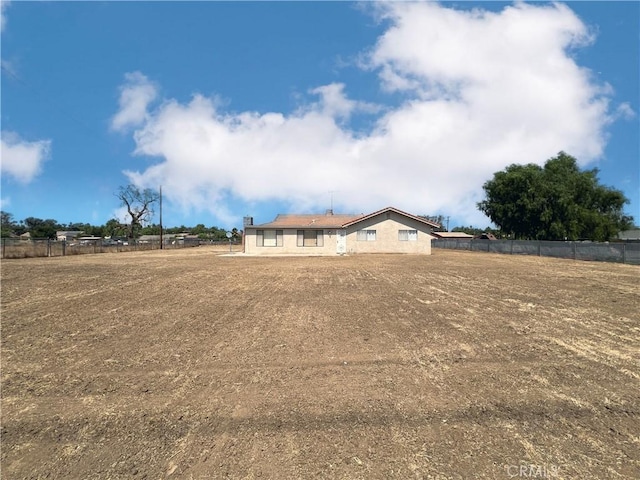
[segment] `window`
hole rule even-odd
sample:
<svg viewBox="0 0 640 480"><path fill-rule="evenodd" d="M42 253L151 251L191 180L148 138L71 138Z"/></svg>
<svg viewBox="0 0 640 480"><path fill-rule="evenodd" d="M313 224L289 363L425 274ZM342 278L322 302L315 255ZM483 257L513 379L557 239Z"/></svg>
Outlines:
<svg viewBox="0 0 640 480"><path fill-rule="evenodd" d="M297 230L297 247L323 247L323 230Z"/></svg>
<svg viewBox="0 0 640 480"><path fill-rule="evenodd" d="M398 240L401 241L417 241L417 230L399 230L398 233Z"/></svg>
<svg viewBox="0 0 640 480"><path fill-rule="evenodd" d="M283 230L256 230L256 246L273 247L283 247Z"/></svg>
<svg viewBox="0 0 640 480"><path fill-rule="evenodd" d="M357 238L356 236L357 241L375 241L376 239L376 230L358 230L357 233Z"/></svg>

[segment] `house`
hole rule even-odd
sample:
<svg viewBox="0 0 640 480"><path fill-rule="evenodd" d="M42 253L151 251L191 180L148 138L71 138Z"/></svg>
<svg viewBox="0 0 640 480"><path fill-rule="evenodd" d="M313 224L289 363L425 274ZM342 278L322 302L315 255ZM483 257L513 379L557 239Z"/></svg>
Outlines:
<svg viewBox="0 0 640 480"><path fill-rule="evenodd" d="M102 241L102 237L94 236L82 236L77 239L80 243L82 245L93 245L97 243Z"/></svg>
<svg viewBox="0 0 640 480"><path fill-rule="evenodd" d="M253 226L251 219L244 224L244 252L248 254L271 255L293 254L314 255L326 255L366 253L414 253L431 254L432 230L440 226L428 220L402 211L392 207L388 207L370 214L351 215L335 214L330 210L323 214L280 214L271 222Z"/></svg>
<svg viewBox="0 0 640 480"><path fill-rule="evenodd" d="M623 241L632 242L639 242L640 240L640 229L633 229L629 230L623 231L618 234L618 239Z"/></svg>
<svg viewBox="0 0 640 480"><path fill-rule="evenodd" d="M75 239L80 236L85 232L82 231L57 231L56 234L56 239L59 241L70 241Z"/></svg>
<svg viewBox="0 0 640 480"><path fill-rule="evenodd" d="M489 232L483 232L483 233L474 237L475 239L492 240L497 240L497 236L496 238L495 235Z"/></svg>

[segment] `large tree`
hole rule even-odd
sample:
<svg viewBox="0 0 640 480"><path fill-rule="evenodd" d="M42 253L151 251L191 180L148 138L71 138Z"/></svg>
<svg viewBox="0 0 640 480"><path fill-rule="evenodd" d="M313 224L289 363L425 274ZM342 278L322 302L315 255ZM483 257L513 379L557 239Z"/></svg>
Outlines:
<svg viewBox="0 0 640 480"><path fill-rule="evenodd" d="M134 238L136 234L142 227L142 223L147 221L153 216L153 207L155 203L160 197L159 193L151 189L146 189L142 190L136 186L131 184L129 185L120 187L116 195L120 201L122 206L126 207L130 217L129 232L129 237Z"/></svg>
<svg viewBox="0 0 640 480"><path fill-rule="evenodd" d="M54 219L42 219L34 217L27 217L23 222L28 232L30 232L31 238L45 238L56 239L56 231L62 230L62 226Z"/></svg>
<svg viewBox="0 0 640 480"><path fill-rule="evenodd" d="M502 231L524 239L568 240L587 239L597 241L607 241L621 231L633 226L633 218L623 213L623 206L629 202L621 191L601 185L597 179L598 169L580 171L575 158L561 151L557 156L548 160L543 167L534 164L522 165L512 164L503 171L495 173L493 179L486 182L483 187L487 198L477 204L479 210L486 214Z"/></svg>
<svg viewBox="0 0 640 480"><path fill-rule="evenodd" d="M16 224L11 213L3 211L0 211L0 223L1 227L0 234L2 238L9 237L15 234Z"/></svg>

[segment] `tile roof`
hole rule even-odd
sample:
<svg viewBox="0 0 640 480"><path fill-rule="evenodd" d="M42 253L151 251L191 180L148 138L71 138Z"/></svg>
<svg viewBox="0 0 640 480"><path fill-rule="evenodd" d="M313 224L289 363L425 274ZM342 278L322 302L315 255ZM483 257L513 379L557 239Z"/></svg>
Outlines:
<svg viewBox="0 0 640 480"><path fill-rule="evenodd" d="M362 217L362 215L332 214L279 214L274 221L267 223L253 226L261 228L287 228L302 227L325 228L339 228L344 224L358 218Z"/></svg>
<svg viewBox="0 0 640 480"><path fill-rule="evenodd" d="M633 230L628 230L620 232L619 231L618 238L618 239L627 240L639 240L640 238L640 229L631 229Z"/></svg>
<svg viewBox="0 0 640 480"><path fill-rule="evenodd" d="M333 214L329 213L323 214L279 214L274 221L258 225L251 226L253 228L343 228L388 211L392 211L425 224L431 227L439 227L439 225L428 220L402 211L392 207L388 207L366 215L362 214L357 215L349 214Z"/></svg>
<svg viewBox="0 0 640 480"><path fill-rule="evenodd" d="M468 234L463 232L432 232L432 236L433 235L440 238L456 238L469 239L474 238L473 235Z"/></svg>

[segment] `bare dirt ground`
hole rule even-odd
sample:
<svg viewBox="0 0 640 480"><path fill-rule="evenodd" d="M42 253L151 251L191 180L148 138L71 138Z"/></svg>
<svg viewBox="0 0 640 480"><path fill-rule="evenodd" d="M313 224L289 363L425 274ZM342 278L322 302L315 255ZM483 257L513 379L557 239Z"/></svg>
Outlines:
<svg viewBox="0 0 640 480"><path fill-rule="evenodd" d="M278 478L386 479L391 478L536 478L597 479L640 478L640 268L626 265L438 250L431 256L385 255L320 258L269 258L221 256L211 247L193 249L2 261L2 478Z"/></svg>

